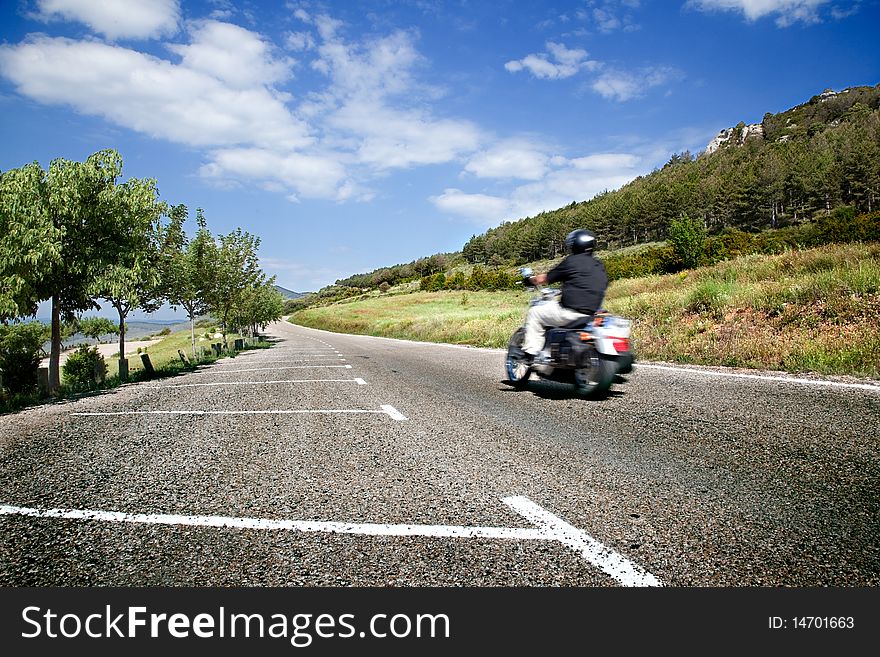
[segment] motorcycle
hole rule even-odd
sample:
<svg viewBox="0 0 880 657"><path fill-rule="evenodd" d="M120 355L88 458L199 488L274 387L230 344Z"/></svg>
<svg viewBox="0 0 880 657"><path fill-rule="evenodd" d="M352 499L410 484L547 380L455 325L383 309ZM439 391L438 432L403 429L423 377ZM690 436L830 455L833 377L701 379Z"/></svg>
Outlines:
<svg viewBox="0 0 880 657"><path fill-rule="evenodd" d="M525 326L518 328L510 339L506 359L506 369L509 383L520 389L525 388L532 372L544 379L574 384L579 394L585 397L596 397L606 392L619 377L632 371L635 359L630 341L631 321L599 309L594 315L580 318L566 325L547 329L544 347L530 365L526 360L523 346ZM530 306L554 301L561 291L553 288L539 288L528 282L533 272L528 268L521 268L522 284L534 292Z"/></svg>

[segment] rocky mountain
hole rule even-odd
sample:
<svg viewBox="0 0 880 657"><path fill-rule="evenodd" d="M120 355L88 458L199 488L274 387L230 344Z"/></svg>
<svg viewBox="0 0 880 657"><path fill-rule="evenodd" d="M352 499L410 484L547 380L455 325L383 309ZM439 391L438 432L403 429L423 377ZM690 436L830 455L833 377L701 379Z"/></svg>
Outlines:
<svg viewBox="0 0 880 657"><path fill-rule="evenodd" d="M702 155L710 155L727 145L742 145L750 138L764 139L775 142L784 142L798 137L812 136L828 128L836 127L854 113L867 112L877 109L880 104L880 85L874 87L866 86L852 87L837 91L828 89L813 97L807 102L777 114L765 113L762 123L750 124L740 123L736 126L723 129L706 147Z"/></svg>

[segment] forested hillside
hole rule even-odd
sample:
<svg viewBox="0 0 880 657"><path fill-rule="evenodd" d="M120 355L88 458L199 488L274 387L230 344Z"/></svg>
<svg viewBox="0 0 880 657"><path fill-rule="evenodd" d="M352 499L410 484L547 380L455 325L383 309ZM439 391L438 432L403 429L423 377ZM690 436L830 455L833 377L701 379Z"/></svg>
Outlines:
<svg viewBox="0 0 880 657"><path fill-rule="evenodd" d="M663 240L670 222L683 215L702 220L710 234L731 226L744 230L786 226L809 219L843 205L852 206L858 213L875 211L880 203L880 85L820 94L804 104L779 114L766 114L761 124L763 134L740 139L746 126L742 123L735 127L731 139L714 153L695 156L687 152L673 156L663 168L591 200L515 222L506 223L471 239L461 251L470 262L514 260L524 262L560 255L566 233L579 226L596 231L602 248L617 248L643 242Z"/></svg>

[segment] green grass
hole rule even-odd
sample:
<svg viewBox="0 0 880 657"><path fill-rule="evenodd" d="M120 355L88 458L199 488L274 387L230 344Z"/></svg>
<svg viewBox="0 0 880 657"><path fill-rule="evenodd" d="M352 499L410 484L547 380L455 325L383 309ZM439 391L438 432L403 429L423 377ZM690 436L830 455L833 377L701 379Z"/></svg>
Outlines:
<svg viewBox="0 0 880 657"><path fill-rule="evenodd" d="M752 255L677 274L612 281L605 304L609 310L633 320L633 337L638 357L647 360L864 376L880 379L880 243L829 246L774 255ZM341 332L502 348L526 313L528 296L524 291L495 292L439 292L375 297L362 301L310 308L295 314L291 320L299 324Z"/></svg>
<svg viewBox="0 0 880 657"><path fill-rule="evenodd" d="M188 360L192 360L191 337L190 329L187 328L164 336L155 336L161 338L160 342L140 349L137 354L129 354L128 359L130 375L143 370L144 366L140 354L145 353L149 355L150 361L154 368L161 368L178 363L183 364L177 350L183 351ZM210 353L211 343L222 342L222 338L204 338L206 332L213 333L214 329L209 329L202 327L196 329L196 348L203 347ZM118 352L116 356L106 359L111 374L118 374ZM234 340L242 336L230 333L227 337L230 347L234 344Z"/></svg>
<svg viewBox="0 0 880 657"><path fill-rule="evenodd" d="M295 314L297 323L339 332L483 346L504 346L513 330L523 318L528 297L526 293L519 291L497 292L473 291L445 292L419 292L407 295L385 296L358 301L308 309Z"/></svg>

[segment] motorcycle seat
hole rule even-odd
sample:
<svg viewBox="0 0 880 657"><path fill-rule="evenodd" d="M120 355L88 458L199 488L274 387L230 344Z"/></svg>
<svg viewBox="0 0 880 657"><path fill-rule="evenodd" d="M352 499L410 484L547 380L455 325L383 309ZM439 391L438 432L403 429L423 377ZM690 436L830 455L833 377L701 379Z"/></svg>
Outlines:
<svg viewBox="0 0 880 657"><path fill-rule="evenodd" d="M557 328L570 329L576 329L587 328L593 320L593 315L586 315L586 316L578 318Z"/></svg>

